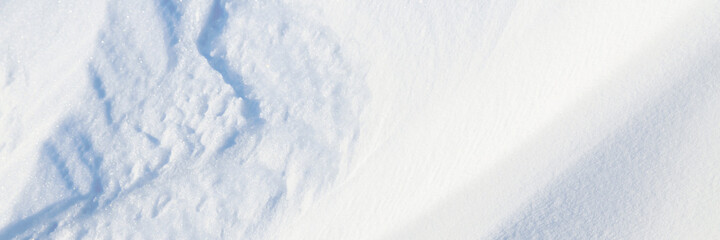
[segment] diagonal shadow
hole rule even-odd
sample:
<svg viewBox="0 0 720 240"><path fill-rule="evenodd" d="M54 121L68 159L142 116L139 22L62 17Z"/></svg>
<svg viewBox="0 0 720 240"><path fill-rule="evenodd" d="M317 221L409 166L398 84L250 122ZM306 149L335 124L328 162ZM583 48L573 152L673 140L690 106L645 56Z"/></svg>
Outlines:
<svg viewBox="0 0 720 240"><path fill-rule="evenodd" d="M646 196L654 195L652 186L660 182L664 182L662 178L678 164L674 159L662 156L663 152L670 151L680 143L672 143L673 135L680 133L695 109L703 105L706 100L718 92L717 77L712 76L718 68L717 57L711 54L703 66L691 68L704 71L691 72L689 76L677 79L672 87L655 99L609 138L603 141L579 160L525 206L494 235L493 239L532 239L544 236L543 233L553 233L552 238L569 239L604 238L617 238L623 236L615 231L606 230L631 224L635 217L643 214L647 200ZM668 143L669 147L661 147L663 143ZM608 225L597 225L599 221Z"/></svg>
<svg viewBox="0 0 720 240"><path fill-rule="evenodd" d="M80 212L76 215L88 215L93 213L97 208L97 197L104 193L102 182L100 166L103 160L102 156L95 151L89 138L84 134L79 134L76 136L72 136L73 127L66 124L60 134L67 137L62 138L60 144L65 143L60 147L74 147L74 156L63 156L58 150L58 144L52 141L48 141L43 144L41 162L48 161L52 167L56 169L60 176L63 185L73 193L73 196L63 199L51 204L35 213L20 220L14 222L0 229L0 239L10 239L42 226L50 226L51 230L57 227L56 218L64 214L70 210L75 206L82 205ZM85 193L80 193L80 186L73 180L72 171L75 168L84 168L90 175L89 190ZM44 233L46 235L53 231L49 231Z"/></svg>
<svg viewBox="0 0 720 240"><path fill-rule="evenodd" d="M197 48L201 55L206 59L210 66L222 76L224 82L233 88L236 97L242 98L243 102L243 116L250 122L256 124L261 124L265 121L260 117L260 109L258 100L250 97L250 90L243 80L243 76L232 70L227 59L226 52L224 49L215 47L219 43L218 39L220 38L228 23L228 14L221 0L214 0L208 16L207 21L203 27L197 41Z"/></svg>
<svg viewBox="0 0 720 240"><path fill-rule="evenodd" d="M640 69L641 75L632 75L622 80L632 82L650 76L662 79L661 83L667 83L659 95L632 103L641 104L640 108L626 115L629 119L624 122L601 119L614 116L599 116L604 113L626 111L626 109L609 110L611 106L623 106L607 99L608 92L629 100L637 89L620 89L620 87L640 87L644 85L622 84L597 93L569 110L569 114L561 117L523 144L510 155L484 171L459 190L455 191L442 201L390 237L451 232L457 236L470 236L475 239L536 239L540 238L559 239L585 239L593 236L572 236L574 230L585 230L579 234L607 234L606 227L594 226L591 217L603 217L613 224L628 224L632 213L623 213L630 206L639 213L645 210L643 199L634 197L654 195L651 188L660 177L671 174L673 163L670 159L660 159L659 151L670 151L680 143L671 141L692 116L692 109L703 107L704 101L719 92L720 48L708 44L682 56L671 59L661 59L664 67L673 67L675 74L665 70L656 73L657 66L642 63L629 69L632 73ZM614 129L610 135L593 131ZM667 144L666 148L660 148L658 144ZM550 232L559 236L542 235ZM594 101L605 98L601 103ZM598 136L609 136L602 139Z"/></svg>

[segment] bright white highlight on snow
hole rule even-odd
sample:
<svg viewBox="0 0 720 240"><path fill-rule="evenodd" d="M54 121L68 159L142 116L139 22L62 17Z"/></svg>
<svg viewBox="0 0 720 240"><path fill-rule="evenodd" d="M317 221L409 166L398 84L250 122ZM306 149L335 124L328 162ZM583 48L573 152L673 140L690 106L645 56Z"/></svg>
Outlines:
<svg viewBox="0 0 720 240"><path fill-rule="evenodd" d="M619 0L465 1L198 0L110 1L34 1L8 0L0 2L0 225L0 239L513 239L720 239L720 43L720 3L708 0L672 1Z"/></svg>

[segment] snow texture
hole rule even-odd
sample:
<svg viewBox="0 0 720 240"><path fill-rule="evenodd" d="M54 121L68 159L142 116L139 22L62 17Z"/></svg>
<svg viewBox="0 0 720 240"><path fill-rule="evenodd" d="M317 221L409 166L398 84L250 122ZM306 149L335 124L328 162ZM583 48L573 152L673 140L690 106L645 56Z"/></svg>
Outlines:
<svg viewBox="0 0 720 240"><path fill-rule="evenodd" d="M607 0L506 0L410 1L261 0L0 0L0 239L720 239L720 27L720 2L710 0Z"/></svg>

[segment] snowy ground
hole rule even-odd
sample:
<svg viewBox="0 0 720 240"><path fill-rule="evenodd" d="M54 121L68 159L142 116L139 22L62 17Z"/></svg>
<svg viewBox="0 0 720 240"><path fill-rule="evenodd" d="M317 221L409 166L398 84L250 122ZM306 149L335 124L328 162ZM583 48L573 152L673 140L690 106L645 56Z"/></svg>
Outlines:
<svg viewBox="0 0 720 240"><path fill-rule="evenodd" d="M612 239L720 239L720 45L720 3L711 0L661 1L518 0L398 1L273 0L263 1L223 0L87 1L0 0L0 231L0 239L30 238L87 239Z"/></svg>

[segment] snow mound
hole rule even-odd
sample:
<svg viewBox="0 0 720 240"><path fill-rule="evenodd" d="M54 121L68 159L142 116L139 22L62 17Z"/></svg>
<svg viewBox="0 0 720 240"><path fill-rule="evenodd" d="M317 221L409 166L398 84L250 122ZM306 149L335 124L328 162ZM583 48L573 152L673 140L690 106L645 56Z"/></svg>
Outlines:
<svg viewBox="0 0 720 240"><path fill-rule="evenodd" d="M13 2L17 14L62 16L16 27L22 33L49 36L13 45L11 51L4 50L2 101L2 125L3 182L17 183L3 186L23 190L9 194L12 201L3 201L0 238L69 238L136 237L156 239L181 238L224 238L259 237L275 215L307 204L328 186L347 162L358 133L358 117L367 96L361 75L344 56L330 31L295 7L278 1L250 2L217 0L213 2L151 1L110 2L106 5L52 2L54 8L35 8L45 3ZM63 57L65 46L85 55L59 59L43 56L54 52ZM42 122L41 136L21 138L34 130L35 124L23 118ZM96 19L72 19L90 12ZM76 44L66 43L81 35L84 42ZM31 104L33 94L45 98ZM62 26L42 26L46 21ZM4 20L3 25L23 24ZM54 113L46 118L37 114Z"/></svg>

